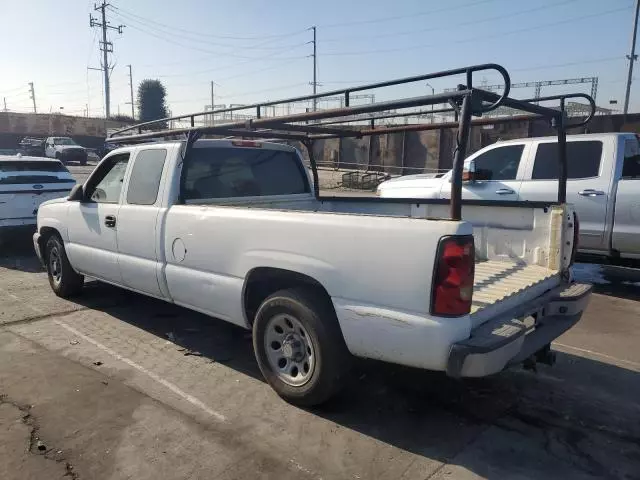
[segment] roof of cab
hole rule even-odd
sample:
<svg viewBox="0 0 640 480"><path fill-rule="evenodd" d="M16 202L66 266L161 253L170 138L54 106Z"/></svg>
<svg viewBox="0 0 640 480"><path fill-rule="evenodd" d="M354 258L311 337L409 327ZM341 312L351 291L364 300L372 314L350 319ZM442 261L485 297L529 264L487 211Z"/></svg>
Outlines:
<svg viewBox="0 0 640 480"><path fill-rule="evenodd" d="M605 138L623 136L635 136L635 133L625 132L608 132L604 133L574 134L567 135L567 141L578 140L585 140L601 138ZM502 144L500 145L517 143L518 144L526 142L549 141L554 141L558 139L554 134L549 136L539 137L528 137L513 139L499 140L493 145Z"/></svg>

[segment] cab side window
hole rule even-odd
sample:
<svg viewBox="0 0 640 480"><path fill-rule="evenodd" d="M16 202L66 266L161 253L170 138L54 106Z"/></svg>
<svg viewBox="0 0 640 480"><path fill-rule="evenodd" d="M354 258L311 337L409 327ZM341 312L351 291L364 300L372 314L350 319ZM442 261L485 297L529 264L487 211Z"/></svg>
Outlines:
<svg viewBox="0 0 640 480"><path fill-rule="evenodd" d="M575 141L566 143L567 155L568 179L579 179L597 177L599 172L603 148L602 141ZM532 175L532 179L537 180L555 180L559 178L559 171L558 148L557 142L540 143L537 148Z"/></svg>
<svg viewBox="0 0 640 480"><path fill-rule="evenodd" d="M492 149L480 155L474 159L476 178L479 180L496 180L500 181L509 180L515 180L517 175L518 169L524 148L524 145L507 145Z"/></svg>
<svg viewBox="0 0 640 480"><path fill-rule="evenodd" d="M112 161L103 176L93 188L89 188L88 194L91 201L97 203L117 203L119 202L126 170L129 159L129 153L112 156Z"/></svg>
<svg viewBox="0 0 640 480"><path fill-rule="evenodd" d="M623 179L640 179L640 146L637 138L633 139L629 139L625 140L624 155L624 160L622 174Z"/></svg>

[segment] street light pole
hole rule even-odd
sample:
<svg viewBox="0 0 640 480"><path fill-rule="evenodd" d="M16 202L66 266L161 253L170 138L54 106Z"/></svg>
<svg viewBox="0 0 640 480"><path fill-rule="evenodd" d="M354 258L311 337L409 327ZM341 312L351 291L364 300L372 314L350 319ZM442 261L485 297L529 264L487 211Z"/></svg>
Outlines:
<svg viewBox="0 0 640 480"><path fill-rule="evenodd" d="M431 108L432 112L430 119L430 123L434 123L434 116L433 114L434 106L435 105L431 104ZM426 82L426 86L430 87L432 92L432 96L435 95L435 90L433 86L431 84L427 83Z"/></svg>
<svg viewBox="0 0 640 480"><path fill-rule="evenodd" d="M631 50L630 55L626 57L629 59L629 65L625 96L623 113L626 117L628 111L630 95L630 90L632 81L633 69L634 62L637 60L637 56L635 53L635 47L636 43L637 31L638 17L640 9L640 0L636 0L635 10L633 31L632 35Z"/></svg>

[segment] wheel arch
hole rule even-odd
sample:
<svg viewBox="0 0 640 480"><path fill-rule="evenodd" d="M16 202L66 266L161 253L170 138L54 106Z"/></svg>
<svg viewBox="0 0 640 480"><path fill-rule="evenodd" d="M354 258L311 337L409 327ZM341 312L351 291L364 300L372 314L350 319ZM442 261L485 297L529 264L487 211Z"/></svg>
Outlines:
<svg viewBox="0 0 640 480"><path fill-rule="evenodd" d="M296 271L273 267L256 267L247 273L243 287L242 292L243 313L246 324L250 327L253 323L255 315L259 307L268 296L280 290L302 286L312 287L327 298L333 310L333 303L330 295L325 287L316 279L308 275Z"/></svg>

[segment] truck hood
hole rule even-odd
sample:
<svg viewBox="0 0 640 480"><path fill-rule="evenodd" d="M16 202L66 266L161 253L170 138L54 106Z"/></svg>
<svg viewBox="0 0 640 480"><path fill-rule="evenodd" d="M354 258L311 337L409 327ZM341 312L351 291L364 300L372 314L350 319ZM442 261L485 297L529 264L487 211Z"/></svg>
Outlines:
<svg viewBox="0 0 640 480"><path fill-rule="evenodd" d="M56 151L75 150L81 150L85 151L86 149L83 147L79 145L56 145L55 148Z"/></svg>
<svg viewBox="0 0 640 480"><path fill-rule="evenodd" d="M45 201L40 204L39 208L42 208L43 206L61 203L63 203L67 201L67 197L60 197L62 198L57 198Z"/></svg>
<svg viewBox="0 0 640 480"><path fill-rule="evenodd" d="M434 188L440 188L445 179L436 176L436 174L419 174L417 175L409 175L392 179L381 183L378 188L383 190L390 189L388 190L415 188L425 189Z"/></svg>

